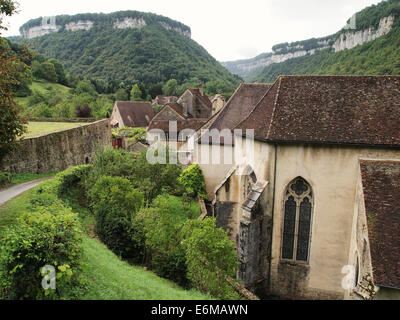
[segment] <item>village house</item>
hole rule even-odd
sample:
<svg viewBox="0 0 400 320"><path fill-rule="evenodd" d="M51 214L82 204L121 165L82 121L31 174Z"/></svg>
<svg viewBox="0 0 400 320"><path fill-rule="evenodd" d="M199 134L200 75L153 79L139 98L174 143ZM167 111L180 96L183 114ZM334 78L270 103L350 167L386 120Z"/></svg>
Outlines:
<svg viewBox="0 0 400 320"><path fill-rule="evenodd" d="M132 127L139 127L148 128L149 124L155 113L152 107L151 103L147 102L127 101L116 101L111 115L110 120L111 125L115 128Z"/></svg>
<svg viewBox="0 0 400 320"><path fill-rule="evenodd" d="M152 144L156 141L166 141L168 145L170 142L177 143L177 148L180 149L180 147L184 145L188 138L188 136L184 134L185 129L196 131L204 125L212 115L212 104L209 98L204 93L202 87L198 89L187 89L177 101L177 102L166 104L152 119L148 128L148 139Z"/></svg>
<svg viewBox="0 0 400 320"><path fill-rule="evenodd" d="M204 173L209 197L213 202L214 214L219 225L229 230L231 239L235 242L241 264L238 273L245 286L262 297L274 297L294 299L376 299L400 297L400 212L399 208L400 190L400 76L280 76L273 85L242 84L228 102L226 106L204 125L202 129L236 130L233 138L217 132L203 133L193 152ZM202 153L208 154L213 147L224 155L220 164L202 162ZM224 163L224 157L231 152L234 156L232 164Z"/></svg>

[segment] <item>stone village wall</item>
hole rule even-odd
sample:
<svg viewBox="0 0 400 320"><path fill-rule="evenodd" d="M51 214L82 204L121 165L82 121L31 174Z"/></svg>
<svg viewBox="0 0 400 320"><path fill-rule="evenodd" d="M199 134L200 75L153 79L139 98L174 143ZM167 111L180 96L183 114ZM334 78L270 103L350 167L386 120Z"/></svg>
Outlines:
<svg viewBox="0 0 400 320"><path fill-rule="evenodd" d="M3 170L13 173L46 173L60 171L72 166L90 163L93 161L94 154L97 147L102 147L111 146L111 129L108 118L75 128L63 131L52 133L38 137L18 141L15 150L5 157L3 164Z"/></svg>

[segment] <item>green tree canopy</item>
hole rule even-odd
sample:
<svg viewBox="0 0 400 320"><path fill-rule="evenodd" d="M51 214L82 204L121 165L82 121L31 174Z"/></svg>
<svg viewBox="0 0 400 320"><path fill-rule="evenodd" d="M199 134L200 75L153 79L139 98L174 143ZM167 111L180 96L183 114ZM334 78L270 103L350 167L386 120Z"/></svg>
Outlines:
<svg viewBox="0 0 400 320"><path fill-rule="evenodd" d="M132 87L131 94L131 101L142 101L142 92L137 84L136 84Z"/></svg>

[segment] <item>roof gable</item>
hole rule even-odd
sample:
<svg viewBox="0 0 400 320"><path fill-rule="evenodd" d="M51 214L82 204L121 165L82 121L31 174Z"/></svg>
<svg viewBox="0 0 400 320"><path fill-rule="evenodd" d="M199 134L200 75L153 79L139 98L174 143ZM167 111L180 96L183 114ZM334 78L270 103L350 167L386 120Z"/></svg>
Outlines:
<svg viewBox="0 0 400 320"><path fill-rule="evenodd" d="M189 116L185 115L184 115L182 106L176 103L168 103L154 116L154 120L184 120L185 119ZM175 117L173 116L170 115L175 115ZM175 118L173 119L171 118L173 117Z"/></svg>
<svg viewBox="0 0 400 320"><path fill-rule="evenodd" d="M225 129L232 130L244 119L246 118L271 87L273 84L268 84L242 83L231 97L225 106L213 117L212 121L208 122L202 129L207 129L211 130L216 129L220 131ZM208 134L210 141L218 142L218 139L213 132L209 132ZM204 142L208 138L204 135L201 140Z"/></svg>

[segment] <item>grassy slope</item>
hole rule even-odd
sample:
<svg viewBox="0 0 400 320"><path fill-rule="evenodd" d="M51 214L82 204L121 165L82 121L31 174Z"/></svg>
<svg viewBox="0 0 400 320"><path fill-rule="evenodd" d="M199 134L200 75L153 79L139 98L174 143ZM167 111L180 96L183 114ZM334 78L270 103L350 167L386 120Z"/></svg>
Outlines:
<svg viewBox="0 0 400 320"><path fill-rule="evenodd" d="M29 86L32 92L37 91L43 94L49 93L51 91L59 91L62 93L67 94L70 89L70 88L57 83L54 83L48 82L44 80L38 79L34 79L30 85ZM17 97L15 100L19 105L24 106L27 104L28 98L29 97Z"/></svg>
<svg viewBox="0 0 400 320"><path fill-rule="evenodd" d="M29 122L28 125L28 129L27 133L22 137L26 139L39 136L55 132L62 131L69 129L75 128L80 126L87 125L87 123L74 123L52 122Z"/></svg>
<svg viewBox="0 0 400 320"><path fill-rule="evenodd" d="M84 260L85 264L83 270L82 275L86 282L87 290L76 290L80 300L88 300L198 300L209 299L211 298L193 290L189 291L184 290L173 283L157 276L151 272L146 271L139 267L135 267L120 259L97 240L85 234L83 238ZM19 215L26 210L27 203L33 191L31 190L19 197L12 200L0 208L0 238L3 230L14 223ZM85 209L81 208L79 214L83 225L89 230L89 226L93 219ZM73 209L78 209L75 203Z"/></svg>

